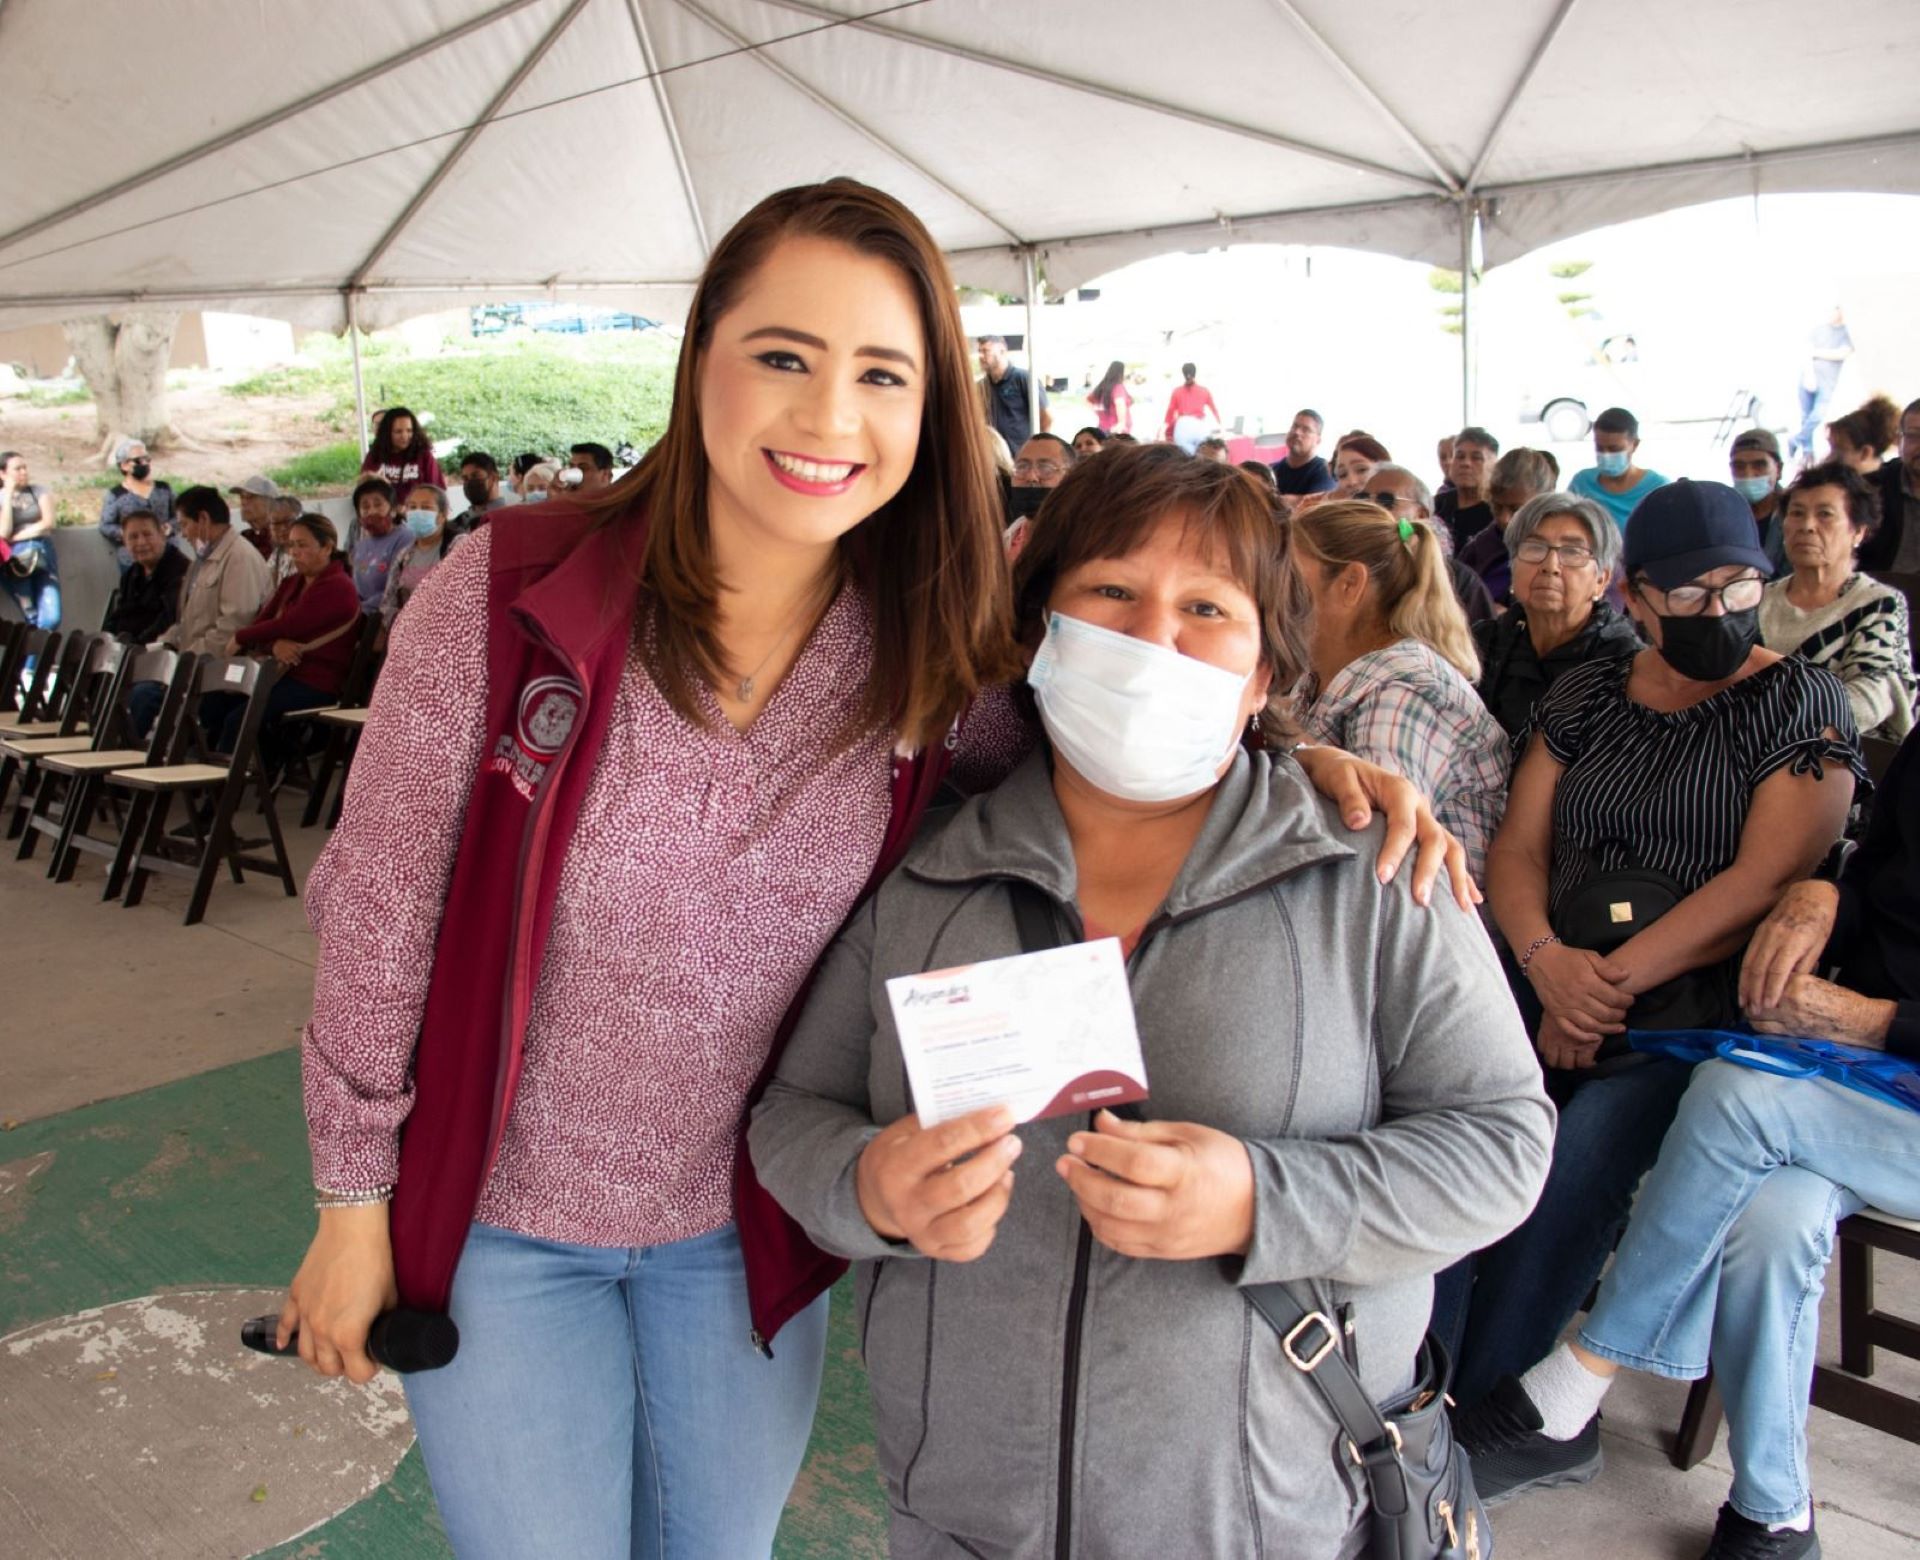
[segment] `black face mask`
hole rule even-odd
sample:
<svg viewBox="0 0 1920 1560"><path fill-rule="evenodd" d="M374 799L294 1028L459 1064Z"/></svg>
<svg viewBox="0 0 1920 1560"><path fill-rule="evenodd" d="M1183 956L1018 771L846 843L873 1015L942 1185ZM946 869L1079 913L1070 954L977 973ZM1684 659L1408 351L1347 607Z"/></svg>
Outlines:
<svg viewBox="0 0 1920 1560"><path fill-rule="evenodd" d="M484 477L474 477L463 480L462 491L472 505L484 505L489 499L489 483Z"/></svg>
<svg viewBox="0 0 1920 1560"><path fill-rule="evenodd" d="M1008 506L1008 522L1035 516L1052 490L1044 487L1028 487L1014 486L1010 491Z"/></svg>
<svg viewBox="0 0 1920 1560"><path fill-rule="evenodd" d="M151 463L142 459L131 462L130 474L131 478L136 481L145 480L151 472Z"/></svg>
<svg viewBox="0 0 1920 1560"><path fill-rule="evenodd" d="M1761 638L1756 608L1714 616L1660 617L1662 641L1658 651L1674 670L1687 678L1704 682L1718 682L1735 675Z"/></svg>

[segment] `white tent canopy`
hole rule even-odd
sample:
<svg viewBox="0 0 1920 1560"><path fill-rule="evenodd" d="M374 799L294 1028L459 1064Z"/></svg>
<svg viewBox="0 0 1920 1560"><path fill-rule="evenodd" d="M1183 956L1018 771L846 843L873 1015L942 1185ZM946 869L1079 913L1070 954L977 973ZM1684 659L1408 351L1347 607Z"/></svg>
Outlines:
<svg viewBox="0 0 1920 1560"><path fill-rule="evenodd" d="M458 303L564 294L677 313L714 237L770 189L845 172L891 189L922 215L965 281L1021 293L1030 260L1058 290L1156 253L1236 242L1336 243L1456 267L1476 215L1486 264L1596 226L1733 194L1815 190L1920 191L1920 37L1903 0L1855 0L1815 17L1794 0L1504 0L1216 0L1202 8L1136 0L831 0L191 0L0 0L8 111L0 119L0 327L139 305L229 308L325 327L376 326Z"/></svg>

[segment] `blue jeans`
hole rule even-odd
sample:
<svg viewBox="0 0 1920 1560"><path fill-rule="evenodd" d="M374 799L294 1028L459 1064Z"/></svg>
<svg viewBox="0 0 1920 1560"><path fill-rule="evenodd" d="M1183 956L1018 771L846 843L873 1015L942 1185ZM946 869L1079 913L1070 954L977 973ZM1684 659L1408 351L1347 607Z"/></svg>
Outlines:
<svg viewBox="0 0 1920 1560"><path fill-rule="evenodd" d="M1659 1058L1598 1079L1576 1073L1551 1073L1548 1087L1561 1111L1549 1175L1536 1208L1516 1231L1473 1258L1471 1298L1466 1307L1453 1394L1463 1406L1477 1402L1503 1375L1518 1374L1550 1352L1600 1276L1632 1208L1635 1190L1655 1159L1691 1074L1684 1064ZM1450 1291L1457 1295L1461 1276L1451 1269L1436 1288L1443 1306Z"/></svg>
<svg viewBox="0 0 1920 1560"><path fill-rule="evenodd" d="M1818 1333L1818 1309L1835 1223L1868 1203L1904 1217L1920 1218L1920 1115L1820 1080L1790 1080L1716 1061L1698 1067L1579 1342L1593 1353L1631 1368L1671 1378L1698 1379L1711 1362L1726 1406L1735 1474L1731 1499L1737 1511L1757 1523L1784 1520L1809 1506L1805 1422Z"/></svg>
<svg viewBox="0 0 1920 1560"><path fill-rule="evenodd" d="M14 545L12 559L0 567L0 576L29 626L47 630L59 629L61 621L61 596L56 555L50 541L36 538ZM34 567L24 575L17 572L14 565L33 561Z"/></svg>
<svg viewBox="0 0 1920 1560"><path fill-rule="evenodd" d="M828 1303L824 1295L780 1332L771 1360L752 1347L742 1254L733 1226L673 1244L603 1248L544 1241L476 1223L456 1275L451 1310L461 1334L457 1359L444 1370L406 1377L406 1391L441 1514L459 1560L709 1560L767 1556L808 1441L823 1367Z"/></svg>
<svg viewBox="0 0 1920 1560"><path fill-rule="evenodd" d="M1798 395L1801 424L1790 442L1788 451L1789 457L1803 452L1811 459L1813 455L1814 436L1822 420L1832 393L1831 387L1808 388L1803 384L1799 387Z"/></svg>

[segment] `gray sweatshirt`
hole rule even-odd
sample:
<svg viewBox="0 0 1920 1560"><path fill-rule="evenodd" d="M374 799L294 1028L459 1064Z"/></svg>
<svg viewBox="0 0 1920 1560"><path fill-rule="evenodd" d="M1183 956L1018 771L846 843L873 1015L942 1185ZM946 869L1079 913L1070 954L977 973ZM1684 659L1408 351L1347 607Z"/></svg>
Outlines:
<svg viewBox="0 0 1920 1560"><path fill-rule="evenodd" d="M1209 1124L1244 1140L1256 1181L1253 1238L1244 1258L1184 1262L1129 1259L1093 1241L1053 1163L1086 1116L1025 1124L1012 1202L986 1255L969 1264L937 1263L874 1233L857 1208L855 1161L878 1128L913 1109L884 985L888 978L1021 952L1005 879L1022 878L1046 891L1078 934L1074 859L1043 751L921 843L836 941L749 1134L759 1178L821 1246L857 1260L858 1318L897 1557L1259 1556L1304 1560L1361 1553L1365 1497L1331 1416L1235 1285L1288 1280L1346 1326L1346 1349L1377 1400L1406 1389L1430 1310L1432 1273L1511 1230L1530 1211L1548 1167L1554 1122L1526 1036L1481 924L1448 901L1421 910L1400 880L1383 889L1373 875L1381 825L1348 844L1336 816L1289 760L1241 754L1220 785L1199 839L1127 966L1151 1094L1145 1116Z"/></svg>

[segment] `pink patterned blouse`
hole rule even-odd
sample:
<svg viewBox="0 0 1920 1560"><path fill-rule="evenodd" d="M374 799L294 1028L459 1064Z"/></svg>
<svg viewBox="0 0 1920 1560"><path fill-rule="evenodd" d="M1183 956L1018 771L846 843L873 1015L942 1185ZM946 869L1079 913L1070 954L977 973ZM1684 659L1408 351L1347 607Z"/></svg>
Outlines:
<svg viewBox="0 0 1920 1560"><path fill-rule="evenodd" d="M833 740L869 672L873 648L866 600L850 586L838 596L755 724L741 735L711 702L704 730L677 715L632 652L563 869L547 952L528 1020L523 1074L478 1219L536 1237L598 1246L663 1244L711 1231L731 1220L731 1173L741 1112L787 1006L859 895L880 847L889 808L890 738L876 733L836 752ZM411 1105L410 1060L426 998L441 910L483 741L488 530L479 530L436 569L398 620L339 826L310 877L309 916L320 943L314 1010L304 1038L304 1090L316 1184L347 1192L392 1184L400 1127ZM970 787L994 784L1033 740L1002 692L970 716L955 776Z"/></svg>

